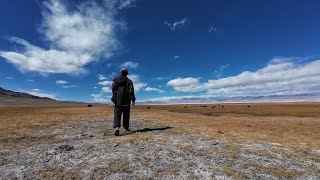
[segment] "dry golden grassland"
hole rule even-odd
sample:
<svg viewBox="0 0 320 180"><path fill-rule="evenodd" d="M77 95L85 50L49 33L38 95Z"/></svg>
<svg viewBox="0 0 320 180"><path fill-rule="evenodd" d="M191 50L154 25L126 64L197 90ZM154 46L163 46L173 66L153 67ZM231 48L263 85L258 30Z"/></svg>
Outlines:
<svg viewBox="0 0 320 180"><path fill-rule="evenodd" d="M277 103L271 104L248 104L194 105L167 105L149 106L150 109L145 108L148 106L139 106L134 112L134 117L139 116L170 123L174 126L176 131L195 133L204 132L208 134L202 138L217 139L228 139L236 141L249 141L254 142L277 143L288 145L299 148L311 148L320 149L320 103Z"/></svg>
<svg viewBox="0 0 320 180"><path fill-rule="evenodd" d="M131 117L135 119L143 118L166 123L174 127L175 131L190 133L206 132L208 134L202 138L227 139L238 141L251 141L275 143L279 143L301 148L313 148L320 149L320 103L288 103L286 104L235 104L211 105L205 105L206 107L199 107L204 105L167 105L149 106L150 110L145 106L137 106L132 108ZM113 113L112 106L98 106L93 108L83 107L0 107L0 138L10 138L15 133L22 133L23 127L37 126L41 127L50 126L50 124L56 124L62 121L63 123L74 122L74 120L81 120L112 119Z"/></svg>
<svg viewBox="0 0 320 180"><path fill-rule="evenodd" d="M220 176L231 177L235 179L259 178L288 179L300 178L310 174L314 177L320 177L320 171L318 166L313 164L320 164L320 103L273 103L268 104L217 104L197 105L193 104L183 105L141 105L131 108L131 129L136 130L147 128L161 128L169 126L173 128L155 133L135 133L117 137L113 136L112 122L113 118L113 106L75 107L0 107L0 157L0 172L13 175L16 170L8 170L14 163L13 158L17 156L7 150L14 147L18 154L23 152L26 147L39 151L42 158L49 158L48 161L40 162L35 176L29 174L25 177L48 179L66 177L81 179L85 176L95 179L107 177L111 178L118 173L123 175L118 177L137 178L164 177L168 179L175 177L185 178L189 179ZM199 171L200 175L196 173L184 173L183 169L194 172L200 162L203 157L208 157L207 162L218 163L209 168L205 172ZM58 169L53 167L60 167L58 159L62 157L67 158L74 158L74 162L78 161L85 162L71 167ZM105 156L102 150L104 146L122 152L121 156L125 157L127 153L131 154L129 159L119 159L115 156ZM63 143L73 145L74 150L68 151L56 149ZM146 168L143 177L137 166ZM175 162L174 158L185 158L184 162ZM166 165L170 170L163 169L157 162ZM79 159L75 157L84 152L88 153ZM273 162L278 165L260 164L262 162ZM86 176L88 168L93 170ZM123 176L124 174L136 174L132 176ZM89 167L85 167L89 163L95 163ZM147 154L151 152L160 152L157 154ZM193 162L187 158L198 159ZM256 157L263 158L255 162ZM291 169L299 165L298 170ZM47 144L43 149L40 144ZM311 165L304 165L307 161ZM214 146L218 143L222 146ZM290 166L285 165L288 161Z"/></svg>

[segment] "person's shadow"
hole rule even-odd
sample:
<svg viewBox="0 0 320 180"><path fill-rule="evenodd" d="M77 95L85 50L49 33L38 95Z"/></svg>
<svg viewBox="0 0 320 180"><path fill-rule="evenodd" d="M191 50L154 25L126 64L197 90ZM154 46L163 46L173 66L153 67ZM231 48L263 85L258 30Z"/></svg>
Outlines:
<svg viewBox="0 0 320 180"><path fill-rule="evenodd" d="M167 126L169 127L157 128L145 128L132 131L128 132L125 132L127 133L120 135L123 136L130 135L136 133L141 133L153 131L162 131L173 128L174 127L171 127Z"/></svg>

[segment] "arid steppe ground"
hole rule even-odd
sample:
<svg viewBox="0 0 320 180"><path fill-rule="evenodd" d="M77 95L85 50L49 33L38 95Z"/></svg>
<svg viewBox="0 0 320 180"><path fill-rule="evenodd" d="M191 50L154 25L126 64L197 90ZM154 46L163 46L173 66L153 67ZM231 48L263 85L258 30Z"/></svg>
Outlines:
<svg viewBox="0 0 320 180"><path fill-rule="evenodd" d="M271 103L269 104L206 104L137 106L132 108L131 133L126 133L121 129L121 136L116 138L113 134L113 106L100 106L86 107L82 106L36 107L0 107L0 179L320 179L320 103Z"/></svg>

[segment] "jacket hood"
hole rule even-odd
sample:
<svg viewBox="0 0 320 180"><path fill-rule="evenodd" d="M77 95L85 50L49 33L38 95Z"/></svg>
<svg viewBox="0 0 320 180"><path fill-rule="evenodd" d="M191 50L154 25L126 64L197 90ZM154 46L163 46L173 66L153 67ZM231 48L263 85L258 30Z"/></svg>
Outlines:
<svg viewBox="0 0 320 180"><path fill-rule="evenodd" d="M118 76L116 77L112 80L116 83L121 85L127 83L128 78L123 76Z"/></svg>

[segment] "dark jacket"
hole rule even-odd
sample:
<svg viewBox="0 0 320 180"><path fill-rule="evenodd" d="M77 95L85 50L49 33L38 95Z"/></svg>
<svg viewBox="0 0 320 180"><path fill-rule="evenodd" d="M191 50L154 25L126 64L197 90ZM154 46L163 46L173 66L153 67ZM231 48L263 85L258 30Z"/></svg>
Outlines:
<svg viewBox="0 0 320 180"><path fill-rule="evenodd" d="M137 99L135 98L133 82L128 78L120 75L121 76L118 76L113 79L112 90L113 95L111 99L113 103L117 106L119 106L130 105L132 100L133 103Z"/></svg>

